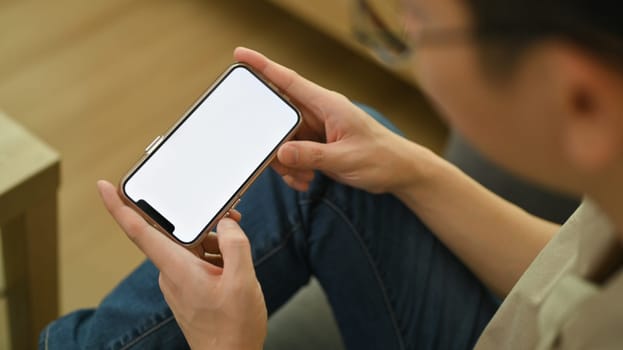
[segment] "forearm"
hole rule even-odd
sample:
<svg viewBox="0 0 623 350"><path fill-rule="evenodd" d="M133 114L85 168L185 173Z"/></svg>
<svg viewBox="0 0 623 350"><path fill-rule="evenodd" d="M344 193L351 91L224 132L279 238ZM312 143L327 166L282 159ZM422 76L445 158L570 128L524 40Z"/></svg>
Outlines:
<svg viewBox="0 0 623 350"><path fill-rule="evenodd" d="M432 154L421 154L428 152L411 143L412 154L419 152L418 160L426 159L423 164L411 164L418 180L396 190L394 194L416 213L448 248L452 250L485 284L497 294L503 296L507 294L528 266L557 230L559 226L534 216L491 192L466 175L457 168L444 160Z"/></svg>

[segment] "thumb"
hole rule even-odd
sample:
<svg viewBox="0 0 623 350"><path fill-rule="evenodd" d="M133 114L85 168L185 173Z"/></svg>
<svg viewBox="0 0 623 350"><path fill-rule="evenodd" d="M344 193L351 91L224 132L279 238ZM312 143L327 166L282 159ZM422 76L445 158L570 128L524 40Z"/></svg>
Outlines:
<svg viewBox="0 0 623 350"><path fill-rule="evenodd" d="M236 221L229 218L223 218L217 226L217 233L219 249L223 259L223 268L224 274L253 271L253 265L249 240Z"/></svg>
<svg viewBox="0 0 623 350"><path fill-rule="evenodd" d="M288 167L303 170L330 170L335 162L335 153L334 146L328 144L309 141L289 141L280 148L277 155L279 162Z"/></svg>

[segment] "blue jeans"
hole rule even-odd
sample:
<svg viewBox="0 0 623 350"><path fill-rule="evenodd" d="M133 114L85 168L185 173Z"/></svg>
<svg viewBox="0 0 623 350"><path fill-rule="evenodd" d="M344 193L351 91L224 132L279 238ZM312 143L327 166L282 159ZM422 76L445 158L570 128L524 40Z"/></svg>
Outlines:
<svg viewBox="0 0 623 350"><path fill-rule="evenodd" d="M265 171L248 191L237 208L244 215L241 224L250 240L257 276L263 290L269 315L281 306L314 275L319 281L327 295L346 345L350 349L471 349L500 303L467 268L455 257L405 205L391 195L375 195L340 184L318 173L308 192L300 193L289 188L272 169ZM57 320L44 329L40 338L40 349L183 349L188 347L180 330L158 287L158 270L147 260L115 288L96 309L79 310ZM377 113L364 107L372 115L389 127L394 128Z"/></svg>

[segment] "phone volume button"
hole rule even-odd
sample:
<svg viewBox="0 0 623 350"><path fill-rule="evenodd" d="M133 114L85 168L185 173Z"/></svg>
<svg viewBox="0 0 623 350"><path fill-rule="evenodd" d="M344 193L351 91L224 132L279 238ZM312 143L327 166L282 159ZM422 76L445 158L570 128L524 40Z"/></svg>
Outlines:
<svg viewBox="0 0 623 350"><path fill-rule="evenodd" d="M151 154L154 149L159 145L161 140L162 140L162 136L160 135L159 135L145 148L145 152L147 155Z"/></svg>

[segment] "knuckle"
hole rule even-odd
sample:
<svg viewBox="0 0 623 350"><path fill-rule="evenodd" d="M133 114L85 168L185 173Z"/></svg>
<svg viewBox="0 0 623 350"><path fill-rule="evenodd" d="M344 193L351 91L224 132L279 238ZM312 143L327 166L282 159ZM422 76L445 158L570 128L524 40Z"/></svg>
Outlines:
<svg viewBox="0 0 623 350"><path fill-rule="evenodd" d="M126 230L127 235L133 243L139 246L141 245L142 238L141 237L143 233L142 231L142 227L140 224L136 223L129 223Z"/></svg>
<svg viewBox="0 0 623 350"><path fill-rule="evenodd" d="M331 90L330 93L332 99L333 99L337 102L342 102L349 101L347 97L343 94L333 90Z"/></svg>
<svg viewBox="0 0 623 350"><path fill-rule="evenodd" d="M340 106L352 104L352 102L343 94L339 92L331 90L332 91L329 91L328 99L331 103L327 105L334 106Z"/></svg>
<svg viewBox="0 0 623 350"><path fill-rule="evenodd" d="M250 243L248 239L245 234L239 233L237 234L230 234L223 237L222 245L223 244L230 248L241 249L250 249Z"/></svg>
<svg viewBox="0 0 623 350"><path fill-rule="evenodd" d="M325 156L324 152L321 148L317 147L312 147L310 150L309 154L310 160L312 164L318 164L322 162L324 160Z"/></svg>
<svg viewBox="0 0 623 350"><path fill-rule="evenodd" d="M329 112L327 110L326 103L319 98L316 98L311 100L308 106L309 110L317 117L321 120L327 120L329 116Z"/></svg>
<svg viewBox="0 0 623 350"><path fill-rule="evenodd" d="M291 68L286 68L286 72L287 71L289 76L291 76L294 81L302 79L302 76L295 70Z"/></svg>
<svg viewBox="0 0 623 350"><path fill-rule="evenodd" d="M328 120L335 111L345 104L351 104L350 100L344 95L338 92L331 90L326 90L325 93L319 95L314 98L310 99L309 110L321 120Z"/></svg>
<svg viewBox="0 0 623 350"><path fill-rule="evenodd" d="M159 288L163 294L167 297L171 297L175 291L176 290L169 280L167 280L160 272L159 276L158 281Z"/></svg>
<svg viewBox="0 0 623 350"><path fill-rule="evenodd" d="M287 67L285 71L288 77L287 81L285 82L283 90L287 93L290 93L292 88L301 78L301 76L295 71Z"/></svg>

